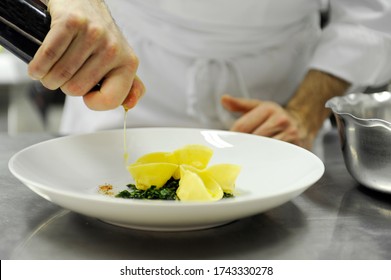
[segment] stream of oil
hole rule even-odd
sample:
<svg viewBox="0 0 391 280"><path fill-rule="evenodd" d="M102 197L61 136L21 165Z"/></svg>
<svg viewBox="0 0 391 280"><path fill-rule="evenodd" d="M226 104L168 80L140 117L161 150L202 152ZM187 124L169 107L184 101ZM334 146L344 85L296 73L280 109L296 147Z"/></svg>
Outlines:
<svg viewBox="0 0 391 280"><path fill-rule="evenodd" d="M128 165L129 153L128 154L127 139L126 135L127 133L127 118L128 108L127 110L124 106L124 115L123 132L124 156L124 162L125 168Z"/></svg>

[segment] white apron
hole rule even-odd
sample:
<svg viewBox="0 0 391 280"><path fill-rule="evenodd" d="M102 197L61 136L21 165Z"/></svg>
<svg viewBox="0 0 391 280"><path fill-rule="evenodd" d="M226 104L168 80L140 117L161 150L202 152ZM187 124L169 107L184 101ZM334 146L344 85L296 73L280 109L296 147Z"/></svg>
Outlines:
<svg viewBox="0 0 391 280"><path fill-rule="evenodd" d="M230 0L108 0L108 4L112 11L113 16L129 41L140 61L138 75L143 81L147 89L146 94L135 108L129 111L127 123L129 127L165 126L228 129L238 116L224 110L220 103L221 96L227 93L235 96L275 101L284 105L296 90L306 71L320 33L318 13L321 1L295 0ZM81 97L68 97L65 104L60 133L65 134L78 133L122 127L124 113L122 108L103 112L90 111L84 104Z"/></svg>

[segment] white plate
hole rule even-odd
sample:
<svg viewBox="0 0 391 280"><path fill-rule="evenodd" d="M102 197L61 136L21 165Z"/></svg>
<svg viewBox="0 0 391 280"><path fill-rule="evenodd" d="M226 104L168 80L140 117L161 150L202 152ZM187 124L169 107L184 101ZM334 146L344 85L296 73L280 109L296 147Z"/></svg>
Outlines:
<svg viewBox="0 0 391 280"><path fill-rule="evenodd" d="M126 184L134 182L124 165L124 136L122 130L117 130L57 138L34 145L15 154L8 163L11 173L37 194L54 203L67 209L117 225L139 229L169 231L190 230L213 227L265 211L282 204L299 195L318 180L324 174L324 166L321 160L306 150L290 144L268 138L246 134L215 130L171 128L140 128L127 130L127 141L129 149L129 162L133 162L138 157L149 152L166 151L170 152L187 144L202 144L212 148L214 153L209 165L217 163L229 163L242 165L242 169L236 183L236 188L239 193L236 197L215 202L146 201L116 198L103 195L98 192L99 186L107 183L113 185L118 190L126 189Z"/></svg>

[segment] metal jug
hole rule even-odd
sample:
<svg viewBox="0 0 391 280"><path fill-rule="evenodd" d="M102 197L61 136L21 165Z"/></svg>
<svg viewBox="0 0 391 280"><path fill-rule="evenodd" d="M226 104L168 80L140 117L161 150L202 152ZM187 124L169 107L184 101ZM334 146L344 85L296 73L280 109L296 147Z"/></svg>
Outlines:
<svg viewBox="0 0 391 280"><path fill-rule="evenodd" d="M337 123L342 151L347 169L354 178L364 186L388 193L391 193L391 92L386 91L371 94L355 93L340 97L335 97L326 102L326 107L331 109L336 119Z"/></svg>

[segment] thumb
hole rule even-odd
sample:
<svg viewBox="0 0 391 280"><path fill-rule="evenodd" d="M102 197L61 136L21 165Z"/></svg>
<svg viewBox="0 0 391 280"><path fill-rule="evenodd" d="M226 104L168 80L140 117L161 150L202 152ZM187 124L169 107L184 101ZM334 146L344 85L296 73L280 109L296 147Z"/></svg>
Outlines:
<svg viewBox="0 0 391 280"><path fill-rule="evenodd" d="M228 95L223 95L221 99L221 103L225 109L232 112L236 112L245 113L253 109L258 106L261 102L260 100L243 98L239 98Z"/></svg>

